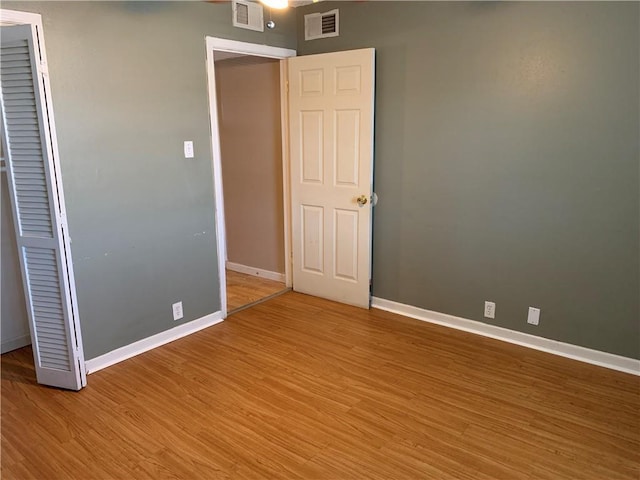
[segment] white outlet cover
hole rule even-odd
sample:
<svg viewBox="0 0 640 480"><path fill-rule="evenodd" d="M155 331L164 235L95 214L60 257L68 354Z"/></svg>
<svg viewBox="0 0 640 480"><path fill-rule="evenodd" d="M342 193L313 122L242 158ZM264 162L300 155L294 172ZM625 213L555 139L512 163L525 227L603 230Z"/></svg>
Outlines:
<svg viewBox="0 0 640 480"><path fill-rule="evenodd" d="M175 321L183 318L183 309L182 302L177 302L172 305L173 315L174 322Z"/></svg>
<svg viewBox="0 0 640 480"><path fill-rule="evenodd" d="M535 307L529 307L528 314L527 323L534 325L539 325L540 309Z"/></svg>
<svg viewBox="0 0 640 480"><path fill-rule="evenodd" d="M485 318L489 318L494 319L495 317L495 313L496 305L494 302L486 301L485 300L484 313Z"/></svg>

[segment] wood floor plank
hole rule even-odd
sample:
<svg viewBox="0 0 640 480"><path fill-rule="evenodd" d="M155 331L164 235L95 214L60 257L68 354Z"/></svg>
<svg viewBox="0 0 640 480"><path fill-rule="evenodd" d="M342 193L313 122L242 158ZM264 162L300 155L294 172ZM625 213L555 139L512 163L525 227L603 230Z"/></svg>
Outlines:
<svg viewBox="0 0 640 480"><path fill-rule="evenodd" d="M2 479L241 478L411 479L415 478L532 480L553 479L640 479L640 378L376 310L368 311L290 292L230 316L225 322L88 376L88 388L76 393L37 386L29 347L2 355L1 470Z"/></svg>

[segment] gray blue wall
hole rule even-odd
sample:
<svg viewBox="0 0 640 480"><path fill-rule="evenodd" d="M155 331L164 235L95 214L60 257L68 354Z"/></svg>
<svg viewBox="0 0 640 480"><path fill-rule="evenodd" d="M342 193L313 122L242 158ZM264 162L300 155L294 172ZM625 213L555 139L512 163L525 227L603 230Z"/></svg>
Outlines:
<svg viewBox="0 0 640 480"><path fill-rule="evenodd" d="M214 206L205 51L205 35L292 48L296 45L294 12L274 16L279 28L261 33L231 27L231 5L199 2L2 2L2 8L42 13L70 230L85 355L87 359L220 310L214 223ZM170 304L182 300L185 318L174 323ZM183 159L183 140L194 140L195 159Z"/></svg>
<svg viewBox="0 0 640 480"><path fill-rule="evenodd" d="M483 301L497 302L496 319L487 323L612 353L640 359L639 211L640 5L636 2L568 3L546 2L325 2L298 10L298 53L307 54L367 47L377 49L375 188L380 198L374 217L373 288L374 296L484 322ZM304 42L303 14L340 8L340 37ZM526 323L528 305L541 308L541 324L536 328Z"/></svg>

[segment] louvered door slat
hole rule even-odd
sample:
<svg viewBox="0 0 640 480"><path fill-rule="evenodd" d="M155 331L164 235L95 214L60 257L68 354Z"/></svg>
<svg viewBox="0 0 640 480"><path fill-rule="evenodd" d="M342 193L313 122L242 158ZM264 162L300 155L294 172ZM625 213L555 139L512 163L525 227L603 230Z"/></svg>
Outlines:
<svg viewBox="0 0 640 480"><path fill-rule="evenodd" d="M40 308L40 307L45 308L51 308L62 311L62 306L59 301L58 301L54 298L49 298L49 301L45 301L42 299L37 302L33 302L34 306Z"/></svg>
<svg viewBox="0 0 640 480"><path fill-rule="evenodd" d="M48 222L44 221L32 220L28 220L30 221L24 222L24 223L27 228L39 228L43 230L45 232L48 227Z"/></svg>
<svg viewBox="0 0 640 480"><path fill-rule="evenodd" d="M22 129L20 130L14 130L13 135L14 141L23 142L27 142L31 141L32 142L37 141L38 137L35 130L31 131Z"/></svg>
<svg viewBox="0 0 640 480"><path fill-rule="evenodd" d="M29 165L38 166L42 164L41 160L38 160L38 156L37 155L25 154L15 154L13 155L15 159L20 160L20 165L29 166Z"/></svg>
<svg viewBox="0 0 640 480"><path fill-rule="evenodd" d="M26 190L31 190L35 188L40 189L46 190L46 184L41 183L40 179L34 178L30 178L27 176L23 176L23 177L15 180L15 184Z"/></svg>
<svg viewBox="0 0 640 480"><path fill-rule="evenodd" d="M22 165L14 167L14 172L16 175L25 174L29 174L33 173L40 176L45 173L44 168L40 165Z"/></svg>
<svg viewBox="0 0 640 480"><path fill-rule="evenodd" d="M31 160L36 161L37 159L42 157L42 151L41 147L33 142L34 131L29 131L27 128L18 130L25 133L25 134L21 136L19 135L14 137L13 144L13 151L18 160ZM20 126L18 122L14 122L14 126ZM20 162L15 166L18 167L23 166ZM37 128L37 123L33 125Z"/></svg>
<svg viewBox="0 0 640 480"><path fill-rule="evenodd" d="M44 214L36 213L28 213L24 215L26 219L25 224L28 220L28 222L44 222L45 224L49 221L48 217Z"/></svg>
<svg viewBox="0 0 640 480"><path fill-rule="evenodd" d="M25 177L20 178L15 178L14 185L22 191L26 192L35 190L40 191L47 193L48 191L46 183L43 184L40 179L36 179Z"/></svg>
<svg viewBox="0 0 640 480"><path fill-rule="evenodd" d="M13 54L9 55L2 55L3 64L3 68L9 68L19 66L25 66L29 68L31 67L31 63L29 59L24 57L28 57L29 53L27 48L20 47L18 48L12 49Z"/></svg>
<svg viewBox="0 0 640 480"><path fill-rule="evenodd" d="M34 187L41 188L46 190L46 184L41 183L41 180L37 178L30 178L31 175L27 176L28 175L24 175L14 181L16 185L24 186L25 189L30 189L27 187ZM23 211L23 215L28 212Z"/></svg>
<svg viewBox="0 0 640 480"><path fill-rule="evenodd" d="M45 293L54 295L60 291L60 286L53 281L55 280L46 280L38 279L40 280L33 279L31 282L31 289L34 295L32 302L33 308L36 308L37 304L37 299L44 295ZM50 298L56 298L56 297L49 295Z"/></svg>
<svg viewBox="0 0 640 480"><path fill-rule="evenodd" d="M50 333L45 331L41 331L41 338L44 339L57 342L64 341L64 334L58 333Z"/></svg>
<svg viewBox="0 0 640 480"><path fill-rule="evenodd" d="M24 128L30 126L38 126L38 123L36 119L24 118L18 118L13 121L15 125L19 125L23 127ZM11 116L8 117L11 118Z"/></svg>
<svg viewBox="0 0 640 480"><path fill-rule="evenodd" d="M66 337L65 333L60 331L60 329L55 326L51 327L47 326L47 322L42 322L40 326L39 327L39 331L46 335L52 336L60 336L64 338L66 338Z"/></svg>
<svg viewBox="0 0 640 480"><path fill-rule="evenodd" d="M16 107L31 108L36 109L36 107L32 100L28 98L14 98L5 102L5 108L8 112L9 110Z"/></svg>
<svg viewBox="0 0 640 480"><path fill-rule="evenodd" d="M44 222L45 225L48 220L49 220L47 216L42 214L28 214L24 216L31 222Z"/></svg>
<svg viewBox="0 0 640 480"><path fill-rule="evenodd" d="M16 64L29 66L30 68L31 64L29 58L24 58L29 56L29 51L28 46L23 45L19 45L14 47L8 47L6 52L3 52L1 57L3 62L3 66L11 67Z"/></svg>
<svg viewBox="0 0 640 480"><path fill-rule="evenodd" d="M6 117L9 119L19 119L30 120L37 125L37 115L35 111L32 111L13 107L13 108L9 109L5 109Z"/></svg>
<svg viewBox="0 0 640 480"><path fill-rule="evenodd" d="M58 201L62 201L62 193L53 173L56 167L49 138L50 130L43 106L44 79L38 74L38 65L35 61L34 38L31 26L1 27L2 36L0 44L0 77L3 129L7 157L6 162L15 221L31 329L36 372L40 383L78 390L83 386L84 371L80 361L81 346L75 342L79 337L70 288L72 273L65 246L64 230Z"/></svg>
<svg viewBox="0 0 640 480"><path fill-rule="evenodd" d="M7 114L11 114L15 112L26 112L31 113L35 115L36 113L36 106L26 101L17 100L19 101L10 102L7 104L5 104L5 111ZM6 74L8 72L2 72Z"/></svg>
<svg viewBox="0 0 640 480"><path fill-rule="evenodd" d="M55 266L53 267L48 267L48 271L41 267L40 269L32 268L30 270L31 289L35 294L39 288L53 289L54 292L58 287L57 283L52 282L58 282L58 273ZM32 302L35 308L38 304L38 298L34 298Z"/></svg>
<svg viewBox="0 0 640 480"><path fill-rule="evenodd" d="M6 99L4 103L8 105L15 104L20 104L35 105L33 98L29 93L14 93L11 99Z"/></svg>
<svg viewBox="0 0 640 480"><path fill-rule="evenodd" d="M22 188L20 191L21 192L18 196L19 199L23 198L27 200L40 198L49 200L49 196L48 193L45 188L45 190L40 192L38 191L34 191ZM22 215L20 218L22 225Z"/></svg>
<svg viewBox="0 0 640 480"><path fill-rule="evenodd" d="M16 96L25 94L27 95L34 91L32 90L34 89L29 89L29 87L22 87L10 86L2 84L3 91L7 93L5 94L12 95L17 95Z"/></svg>

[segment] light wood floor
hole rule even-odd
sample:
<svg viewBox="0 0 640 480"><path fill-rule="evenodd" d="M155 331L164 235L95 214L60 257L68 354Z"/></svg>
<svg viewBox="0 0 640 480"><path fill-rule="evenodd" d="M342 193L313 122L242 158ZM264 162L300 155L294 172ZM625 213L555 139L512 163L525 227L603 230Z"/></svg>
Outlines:
<svg viewBox="0 0 640 480"><path fill-rule="evenodd" d="M226 270L227 280L227 311L231 312L237 309L254 303L258 301L280 292L286 289L285 283L228 270Z"/></svg>
<svg viewBox="0 0 640 480"><path fill-rule="evenodd" d="M222 323L89 376L89 387L75 394L35 385L28 348L2 356L2 479L182 478L437 479L638 479L640 474L640 378L402 317L377 310L365 311L291 292L237 313Z"/></svg>

